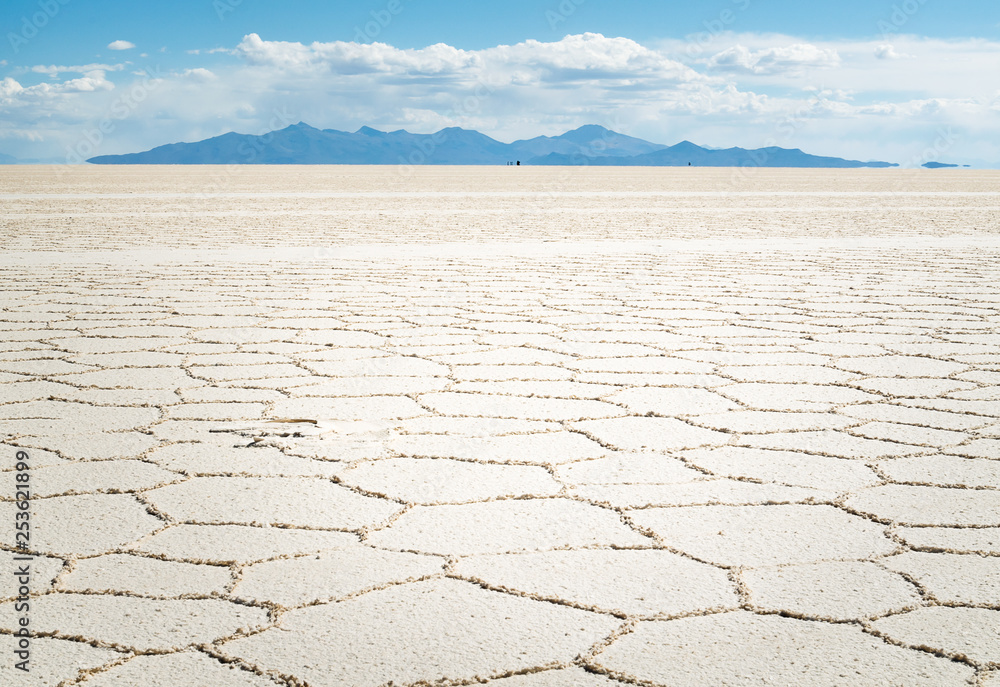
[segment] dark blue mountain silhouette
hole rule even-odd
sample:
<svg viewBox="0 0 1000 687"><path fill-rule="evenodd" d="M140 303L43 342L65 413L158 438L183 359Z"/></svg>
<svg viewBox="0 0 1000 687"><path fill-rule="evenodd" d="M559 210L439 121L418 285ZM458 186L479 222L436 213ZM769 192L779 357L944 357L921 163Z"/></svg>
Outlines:
<svg viewBox="0 0 1000 687"><path fill-rule="evenodd" d="M733 148L722 150L705 148L686 141L670 147L624 135L596 125L587 125L555 137L542 136L506 144L476 131L452 127L430 134L413 134L403 130L384 132L365 126L353 133L329 129L322 130L301 123L262 135L229 133L198 142L169 144L138 153L94 157L87 161L96 164L319 164L490 165L518 161L532 165L677 166L847 167L884 167L897 166L886 162L864 162L809 155L801 151L773 147L756 150Z"/></svg>
<svg viewBox="0 0 1000 687"><path fill-rule="evenodd" d="M585 164L605 166L689 166L732 167L786 167L809 168L851 168L872 167L883 168L899 166L888 162L864 162L831 157L814 156L797 149L788 149L773 147L751 150L736 147L725 149L708 149L687 141L649 153L622 158L607 156L590 160L585 163L570 156L554 153L533 160L531 164L550 165L562 165Z"/></svg>

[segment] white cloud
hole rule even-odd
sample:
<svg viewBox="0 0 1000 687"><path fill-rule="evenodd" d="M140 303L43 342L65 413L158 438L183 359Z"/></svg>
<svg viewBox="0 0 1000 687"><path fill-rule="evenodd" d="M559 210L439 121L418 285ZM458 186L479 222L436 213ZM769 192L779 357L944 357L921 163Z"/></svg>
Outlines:
<svg viewBox="0 0 1000 687"><path fill-rule="evenodd" d="M0 83L0 98L6 98L20 93L24 90L20 83L11 77L6 77Z"/></svg>
<svg viewBox="0 0 1000 687"><path fill-rule="evenodd" d="M206 83L211 81L215 81L218 77L211 71L204 68L196 68L183 71L180 75L190 80L202 83Z"/></svg>
<svg viewBox="0 0 1000 687"><path fill-rule="evenodd" d="M477 51L467 51L440 43L420 49L399 49L383 43L364 44L341 42L304 44L295 42L263 41L258 34L248 34L232 52L251 66L277 69L289 74L306 75L330 74L339 76L382 75L393 77L421 77L438 79L471 80L490 78L491 82L529 84L540 82L650 78L674 81L705 81L704 77L682 64L626 38L607 38L601 34L570 35L559 41L548 43L532 40L510 46L504 45Z"/></svg>
<svg viewBox="0 0 1000 687"><path fill-rule="evenodd" d="M19 106L37 104L42 101L53 101L67 94L88 93L99 91L109 91L114 89L114 84L106 78L106 72L102 69L94 69L83 73L80 77L66 80L61 82L56 80L25 87L12 78L7 77L0 84L0 95L8 98L16 95L19 99L4 104L11 106ZM4 111L0 109L0 117Z"/></svg>
<svg viewBox="0 0 1000 687"><path fill-rule="evenodd" d="M914 59L913 55L898 53L893 45L887 44L877 45L875 49L874 54L877 59L883 60Z"/></svg>
<svg viewBox="0 0 1000 687"><path fill-rule="evenodd" d="M109 91L114 89L114 84L107 79L105 73L100 70L95 70L80 77L57 83L43 83L24 88L22 94L34 97L45 97L68 93L88 93L98 91Z"/></svg>
<svg viewBox="0 0 1000 687"><path fill-rule="evenodd" d="M128 41L122 40L116 40L108 44L108 49L119 51L127 50L132 49L136 47L134 43Z"/></svg>
<svg viewBox="0 0 1000 687"><path fill-rule="evenodd" d="M745 72L756 74L776 74L791 73L796 74L811 68L831 69L841 65L841 58L835 49L821 48L811 44L798 43L786 46L767 48L755 51L738 44L720 52L708 59L707 66L711 69L722 71Z"/></svg>
<svg viewBox="0 0 1000 687"><path fill-rule="evenodd" d="M364 125L432 131L447 126L475 128L506 139L564 131L562 122L612 125L634 118L660 120L666 112L702 112L717 107L726 112L760 110L759 98L729 87L722 78L706 76L663 53L626 38L611 38L598 34L571 35L554 42L529 41L479 50L464 50L439 43L422 49L401 49L382 43L363 44L339 42L306 44L263 40L258 34L250 34L231 52L244 66L230 73L219 72L220 80L234 91L230 103L252 103L256 112L267 113L286 106L295 109L295 121L304 120L323 127L352 129ZM254 87L233 86L234 82Z"/></svg>
<svg viewBox="0 0 1000 687"><path fill-rule="evenodd" d="M877 46L874 53L876 58L881 59L898 59L900 56L895 50L894 46L886 44Z"/></svg>
<svg viewBox="0 0 1000 687"><path fill-rule="evenodd" d="M95 64L65 66L57 65L36 65L31 68L31 72L46 74L52 76L56 76L62 73L74 73L83 74L95 71L107 72L108 71L120 71L125 68L125 64L118 64L112 65L93 63Z"/></svg>
<svg viewBox="0 0 1000 687"><path fill-rule="evenodd" d="M57 86L56 90L64 92L80 92L109 91L114 89L114 84L109 81L105 78L103 73L96 73L79 78L67 81Z"/></svg>
<svg viewBox="0 0 1000 687"><path fill-rule="evenodd" d="M701 76L682 64L626 38L607 38L599 34L568 35L559 42L545 43L532 40L512 46L502 46L482 51L483 60L489 65L512 67L529 70L533 68L563 77L573 75L581 79L604 78L638 78L649 77L680 81L703 81Z"/></svg>
<svg viewBox="0 0 1000 687"><path fill-rule="evenodd" d="M403 50L381 43L362 44L343 42L321 43L315 42L307 46L296 42L264 41L256 34L248 34L233 52L250 65L275 68L294 73L333 73L345 75L356 75L374 73L391 73L417 75L441 75L476 66L478 59L476 54L442 44L438 44L417 50Z"/></svg>

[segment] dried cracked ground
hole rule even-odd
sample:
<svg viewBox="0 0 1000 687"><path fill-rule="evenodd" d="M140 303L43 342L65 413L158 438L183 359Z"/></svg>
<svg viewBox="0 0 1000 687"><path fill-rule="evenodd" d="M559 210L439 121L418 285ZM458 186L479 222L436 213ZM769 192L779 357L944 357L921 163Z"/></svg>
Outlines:
<svg viewBox="0 0 1000 687"><path fill-rule="evenodd" d="M811 212L823 215L824 239L814 237L806 220L793 241L769 242L767 218L802 198L802 173L753 177L754 189L705 201L716 216L770 199L759 226L733 225L734 241L709 244L688 240L692 213L649 212L644 225L631 218L612 242L509 245L496 233L479 242L446 240L475 229L454 204L514 202L533 170L494 196L459 190L497 171L431 177L428 192L382 196L438 240L400 248L352 246L347 228L329 236L334 249L260 250L284 231L295 246L295 215L284 208L241 236L239 222L203 230L176 206L206 172L148 172L176 192L140 201L162 205L157 235L107 230L107 217L130 209L128 172L87 170L58 183L5 173L2 187L11 203L32 194L34 206L4 226L16 248L0 256L0 438L3 442L0 502L0 683L18 685L263 687L491 684L497 687L611 687L615 685L1000 685L1000 246L995 193L928 190L883 194L877 174L838 197L816 192ZM14 670L14 462L18 449L31 455L33 672ZM593 212L639 215L649 197L688 182L662 171L629 178L648 194L594 194ZM895 206L885 236L871 237L844 206ZM607 170L590 170L569 185L622 183ZM551 222L551 210L535 197L519 217ZM73 193L102 201L106 212L74 209ZM350 211L350 193L326 197L329 212ZM371 187L393 182L390 171L366 170ZM811 181L819 189L854 178L844 172ZM725 190L729 179L704 173L696 183ZM978 212L963 221L962 197L976 201ZM581 196L549 191L551 206ZM83 249L66 244L67 222ZM587 222L582 210L560 222Z"/></svg>

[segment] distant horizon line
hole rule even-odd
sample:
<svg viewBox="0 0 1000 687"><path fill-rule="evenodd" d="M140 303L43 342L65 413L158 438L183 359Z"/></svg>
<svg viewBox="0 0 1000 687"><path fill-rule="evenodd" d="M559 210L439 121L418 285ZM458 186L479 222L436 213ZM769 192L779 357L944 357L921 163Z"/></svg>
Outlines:
<svg viewBox="0 0 1000 687"><path fill-rule="evenodd" d="M429 133L412 132L405 128L381 129L365 124L352 131L342 129L317 127L303 120L286 124L290 119L270 122L271 129L262 133L241 133L232 130L196 141L185 141L162 144L138 153L110 154L74 160L54 158L21 159L0 153L0 165L67 166L78 164L107 164L106 159L141 155L169 146L190 146L228 136L262 139L277 133L298 129L354 136L397 136L402 135L435 140L439 135L455 132L479 136L504 146L514 146L540 141L560 139L569 140L570 135L591 132L600 135L586 142L591 151L573 153L575 157L594 161L612 158L624 159L635 156L601 154L605 151L595 147L603 138L605 143L611 138L626 139L667 150L688 145L710 153L749 152L774 150L801 154L816 158L836 159L904 169L937 168L991 169L990 165L974 167L970 164L950 163L924 157L924 164L915 164L921 160L912 160L912 166L903 166L896 163L886 163L873 158L865 160L850 160L833 156L820 156L806 153L800 148L787 148L777 145L778 141L766 141L763 147L750 149L737 145L721 147L698 144L686 138L674 144L657 143L619 132L600 124L587 123L557 135L540 134L529 138L519 138L507 143L477 130L456 125L446 126ZM290 162L250 162L242 164L309 164L382 165L392 163L380 162ZM479 166L504 163L500 162L455 162L454 166ZM221 161L217 162L179 162L175 164L241 164L240 162ZM626 165L607 165L612 166L681 166L685 165L646 164L633 162ZM731 165L688 163L688 166L727 167ZM562 166L582 166L579 161ZM733 167L747 166L734 163ZM160 162L147 164L171 164ZM549 165L560 165L550 161ZM126 164L145 164L138 162ZM799 166L789 165L793 169Z"/></svg>

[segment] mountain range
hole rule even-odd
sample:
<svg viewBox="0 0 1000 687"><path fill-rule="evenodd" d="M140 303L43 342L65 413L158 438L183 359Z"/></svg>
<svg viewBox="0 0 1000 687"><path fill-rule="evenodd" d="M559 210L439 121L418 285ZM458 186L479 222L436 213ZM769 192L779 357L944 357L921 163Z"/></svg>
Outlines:
<svg viewBox="0 0 1000 687"><path fill-rule="evenodd" d="M402 130L384 132L365 126L352 133L330 129L320 130L303 122L261 135L229 133L197 142L167 144L144 152L93 157L87 161L96 164L288 164L503 165L509 162L534 165L673 166L845 167L896 167L893 163L872 161L866 162L810 155L800 150L771 147L753 150L735 147L726 149L707 148L685 141L673 146L661 145L618 133L597 125L587 125L555 137L542 136L510 143L503 143L476 131L452 127L430 134L415 134Z"/></svg>

